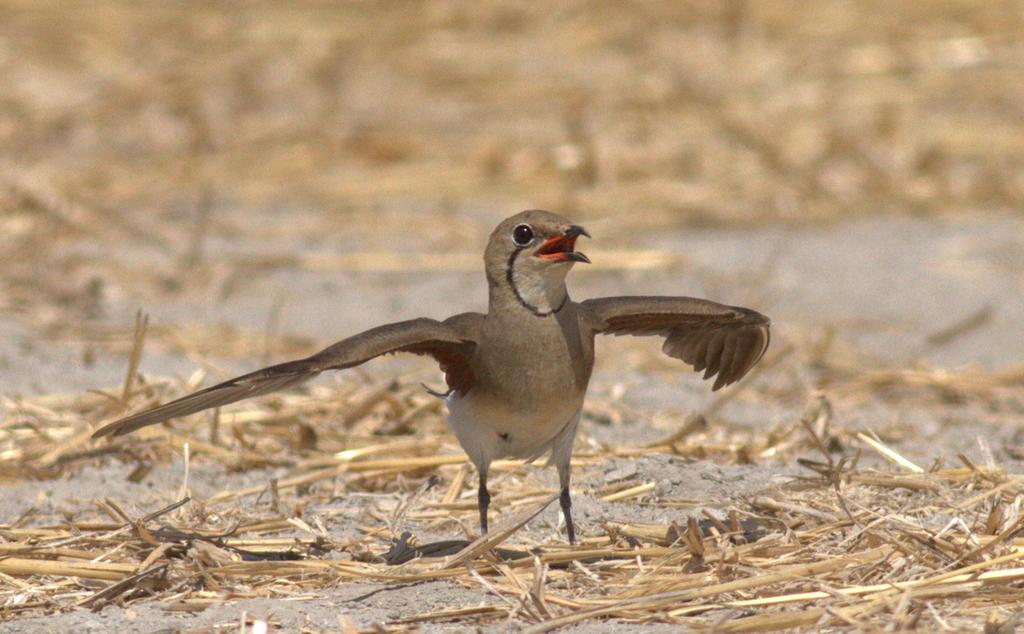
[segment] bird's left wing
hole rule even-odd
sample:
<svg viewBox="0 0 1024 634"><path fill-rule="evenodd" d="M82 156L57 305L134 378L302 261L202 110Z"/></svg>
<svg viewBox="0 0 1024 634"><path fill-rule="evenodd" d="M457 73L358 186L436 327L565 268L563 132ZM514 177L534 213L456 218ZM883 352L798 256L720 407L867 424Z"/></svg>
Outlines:
<svg viewBox="0 0 1024 634"><path fill-rule="evenodd" d="M669 356L683 360L699 372L704 371L705 380L717 374L713 391L739 380L760 360L769 345L770 337L770 319L755 311L696 298L627 296L592 299L581 303L582 318L595 333L640 336L657 335L665 337L662 351Z"/></svg>
<svg viewBox="0 0 1024 634"><path fill-rule="evenodd" d="M478 313L462 313L442 322L426 318L416 319L380 326L340 341L309 357L272 366L235 378L142 412L117 420L97 430L92 437L119 436L149 425L283 389L305 382L324 371L351 368L383 354L404 352L435 357L444 373L449 387L463 394L472 387L473 379L470 362L478 338L479 326L484 316Z"/></svg>

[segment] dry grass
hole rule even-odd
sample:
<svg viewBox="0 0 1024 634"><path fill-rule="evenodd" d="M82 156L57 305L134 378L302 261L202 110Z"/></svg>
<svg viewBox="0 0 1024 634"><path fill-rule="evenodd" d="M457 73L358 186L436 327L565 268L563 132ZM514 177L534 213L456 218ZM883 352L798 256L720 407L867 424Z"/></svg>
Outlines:
<svg viewBox="0 0 1024 634"><path fill-rule="evenodd" d="M400 226L425 209L450 212L472 204L524 201L581 216L625 213L646 227L680 224L818 220L881 212L949 213L1018 207L1024 197L1024 143L1018 107L1024 95L1017 79L1023 19L1017 2L822 2L812 12L792 3L695 2L629 3L571 2L554 12L544 3L248 3L245 10L199 5L150 12L127 2L104 0L86 7L0 2L1 71L8 89L0 103L0 183L16 208L41 209L56 226L136 239L174 251L185 263L203 259L195 237L224 228L217 210L229 202L299 213L306 206L336 211L280 230L313 232L337 224L329 217L384 207L404 214ZM179 218L176 230L161 221Z"/></svg>
<svg viewBox="0 0 1024 634"><path fill-rule="evenodd" d="M92 428L121 411L165 399L193 386L134 377L119 390L68 397L42 397L9 403L0 430L0 470L44 478L128 454L140 465L129 477L144 477L147 466L176 453L185 457L184 480L169 506L136 517L112 499L96 499L92 520L85 508L71 521L41 522L30 514L0 528L0 614L6 617L156 600L174 610L198 611L232 597L287 597L302 601L341 581L407 582L440 579L486 590L486 603L409 615L381 625L390 632L438 622L500 623L513 618L535 633L590 619L672 623L716 631L747 632L830 625L868 629L958 627L990 620L987 631L1009 631L1022 603L1018 586L1024 578L1024 474L1007 473L993 465L921 468L878 439L834 425L831 404L822 394L812 400L803 418L752 438L690 419L675 433L654 445L578 451L575 467L660 451L732 461L800 460L808 475L736 503L728 513L667 523L601 522L576 547L518 530L552 502L555 492L514 477L501 479L495 492L499 523L488 536L423 545L403 527L434 526L448 531L475 525L475 490L465 458L442 434L438 401L424 394L412 378L384 385L347 384L332 399L327 388L233 407L207 423L149 429L109 444L88 441ZM288 467L288 476L194 500L189 497L189 465L198 461L241 472L271 464ZM358 524L358 537L334 538L308 504L336 498L341 492L388 492ZM658 498L653 482L633 480L576 492L610 501L674 508L674 501ZM880 455L891 468L861 468L862 451ZM499 462L495 471L517 474L525 467L515 462ZM605 414L616 406L597 399L590 409ZM919 372L903 379L910 391L919 388Z"/></svg>
<svg viewBox="0 0 1024 634"><path fill-rule="evenodd" d="M81 363L90 364L90 346L130 358L122 386L81 394L2 399L0 475L7 484L55 478L120 459L136 465L132 480L178 456L186 465L255 474L272 465L287 475L196 497L184 476L152 509L134 510L124 500L98 499L58 517L28 513L0 527L0 619L147 601L195 612L231 597L310 599L340 581L444 579L486 592L487 604L402 616L377 631L403 631L434 623L523 623L534 632L592 618L675 623L716 631L762 631L816 626L934 630L971 624L988 632L1012 632L1022 606L1024 476L954 455L943 456L954 468L918 463L893 448L890 421L878 421L880 437L832 420L832 403L854 409L867 402L980 403L997 422L1019 422L1024 370L866 367L829 339L775 347L773 382L749 381L656 442L612 447L584 440L574 460L582 468L658 452L730 463L803 464L807 476L736 502L726 515L663 523L597 523L577 548L518 527L551 500L552 490L532 484L518 463L498 463L495 531L476 541L474 482L463 456L444 433L440 404L417 388L418 376L381 384L350 377L336 386L275 397L106 444L88 438L99 423L193 389L204 380L145 377L136 372L142 344L211 367L212 359L306 354L318 343L308 338L272 336L273 313L265 330L138 323L134 340L103 316L109 306L227 299L248 279L272 270L421 272L476 270L479 243L496 217L525 205L549 207L585 221L614 221L623 250L600 259L602 267L644 269L677 265L677 254L629 248L629 234L682 225L822 221L882 212L948 215L1019 208L1024 202L1024 82L1019 81L1024 16L1018 2L818 2L759 2L567 3L553 16L548 3L245 3L245 10L191 3L154 10L114 0L72 6L0 1L0 313L30 326L44 343L87 342ZM737 429L716 418L730 399L811 401L803 419ZM576 494L615 504L644 504L683 517L681 501L661 498L653 481L584 484ZM374 494L351 538L333 537L310 507L349 494ZM925 345L943 345L991 318L988 307L930 337ZM613 422L630 416L616 400L590 399L588 417ZM468 538L441 544L419 544L408 527ZM408 254L365 236L410 236ZM809 397L801 373L812 374L828 396Z"/></svg>

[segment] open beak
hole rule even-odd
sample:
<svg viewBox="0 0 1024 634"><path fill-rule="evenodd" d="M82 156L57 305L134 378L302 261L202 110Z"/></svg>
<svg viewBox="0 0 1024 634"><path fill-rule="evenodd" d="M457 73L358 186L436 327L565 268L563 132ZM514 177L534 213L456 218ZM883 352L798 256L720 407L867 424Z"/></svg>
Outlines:
<svg viewBox="0 0 1024 634"><path fill-rule="evenodd" d="M574 251L576 239L582 235L589 238L590 234L582 227L577 225L571 225L562 235L550 237L540 246L535 255L540 258L554 262L575 262L590 263L589 259L585 254Z"/></svg>

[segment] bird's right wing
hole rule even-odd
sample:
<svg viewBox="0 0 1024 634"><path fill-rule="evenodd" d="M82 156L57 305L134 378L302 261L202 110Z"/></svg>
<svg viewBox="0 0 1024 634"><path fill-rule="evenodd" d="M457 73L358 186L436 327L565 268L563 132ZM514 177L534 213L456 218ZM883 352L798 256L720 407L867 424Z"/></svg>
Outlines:
<svg viewBox="0 0 1024 634"><path fill-rule="evenodd" d="M462 313L444 321L422 318L380 326L343 340L307 358L271 366L224 382L169 402L163 405L117 420L97 430L92 437L123 435L149 425L283 389L302 383L327 370L351 368L384 354L404 352L435 357L444 373L447 384L458 393L466 393L472 386L474 379L469 363L479 337L479 331L484 315L477 313Z"/></svg>

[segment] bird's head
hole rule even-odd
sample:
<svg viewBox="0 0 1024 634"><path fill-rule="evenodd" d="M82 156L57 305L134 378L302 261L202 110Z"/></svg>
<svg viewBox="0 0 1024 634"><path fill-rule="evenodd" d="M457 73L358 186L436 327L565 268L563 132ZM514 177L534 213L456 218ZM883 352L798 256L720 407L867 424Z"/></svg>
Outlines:
<svg viewBox="0 0 1024 634"><path fill-rule="evenodd" d="M550 212L538 210L527 210L506 219L492 232L485 254L485 263L488 279L493 289L496 285L510 287L517 299L533 312L545 314L557 310L565 299L565 276L576 262L590 263L587 256L575 250L575 244L580 235L590 237L584 228Z"/></svg>

